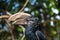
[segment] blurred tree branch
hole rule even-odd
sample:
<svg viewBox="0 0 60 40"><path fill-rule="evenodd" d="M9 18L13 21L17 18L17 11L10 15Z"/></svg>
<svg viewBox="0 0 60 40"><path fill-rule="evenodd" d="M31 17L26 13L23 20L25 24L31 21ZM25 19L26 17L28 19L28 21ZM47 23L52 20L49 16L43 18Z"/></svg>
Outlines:
<svg viewBox="0 0 60 40"><path fill-rule="evenodd" d="M9 20L8 22L9 17L13 14L8 13L10 12L5 12L8 14L6 15L4 15L0 16L0 20L2 18L4 18L7 23L9 27L8 27L10 31L12 38L12 40L15 40L13 30L12 26L10 22ZM22 12L26 6L28 4L29 0L26 0L25 4L24 5L19 12Z"/></svg>

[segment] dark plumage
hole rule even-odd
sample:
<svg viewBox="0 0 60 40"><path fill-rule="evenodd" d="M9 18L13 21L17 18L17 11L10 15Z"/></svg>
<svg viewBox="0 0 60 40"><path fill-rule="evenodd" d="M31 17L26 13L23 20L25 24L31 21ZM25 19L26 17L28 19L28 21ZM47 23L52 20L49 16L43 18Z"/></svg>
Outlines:
<svg viewBox="0 0 60 40"><path fill-rule="evenodd" d="M26 40L46 40L46 39L43 33L40 31L38 26L39 24L38 25L39 21L38 18L32 17L31 17L27 19L28 21L28 23L25 28L26 29L25 33L26 37Z"/></svg>

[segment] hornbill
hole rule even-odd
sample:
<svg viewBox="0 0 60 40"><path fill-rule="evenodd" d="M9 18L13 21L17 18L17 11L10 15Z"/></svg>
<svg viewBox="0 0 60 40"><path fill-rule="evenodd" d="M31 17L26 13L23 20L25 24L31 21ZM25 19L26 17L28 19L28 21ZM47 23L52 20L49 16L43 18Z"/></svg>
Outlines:
<svg viewBox="0 0 60 40"><path fill-rule="evenodd" d="M38 18L34 17L31 16L31 15L23 13L24 14L20 14L20 16L19 16L18 15L19 14L12 15L9 20L9 21L14 20L15 20L14 24L16 25L20 25L24 27L25 29L25 34L26 40L46 40L46 38L42 32L40 31L39 26L39 22ZM29 16L28 17L28 15L29 15ZM14 17L15 15L15 18ZM17 17L16 16L17 16L19 17Z"/></svg>

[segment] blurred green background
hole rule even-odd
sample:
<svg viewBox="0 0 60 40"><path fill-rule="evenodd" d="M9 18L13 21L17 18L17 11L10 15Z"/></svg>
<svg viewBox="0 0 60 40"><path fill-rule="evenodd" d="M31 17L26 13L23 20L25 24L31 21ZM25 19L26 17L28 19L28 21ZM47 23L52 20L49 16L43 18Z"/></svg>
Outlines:
<svg viewBox="0 0 60 40"><path fill-rule="evenodd" d="M29 2L26 7L25 6L24 12L28 13L34 16L38 17L41 23L40 22L40 27L43 33L44 33L48 40L60 40L60 0L29 0ZM26 1L27 0L0 0L0 16L3 15L4 15L1 10L1 9L6 10L13 14L19 11L23 6ZM5 21L3 20L5 19L0 19L0 40L11 40L11 34L9 32L8 27ZM20 27L16 27L14 31L15 35L14 33L16 40L20 40L23 34L22 33L22 29Z"/></svg>

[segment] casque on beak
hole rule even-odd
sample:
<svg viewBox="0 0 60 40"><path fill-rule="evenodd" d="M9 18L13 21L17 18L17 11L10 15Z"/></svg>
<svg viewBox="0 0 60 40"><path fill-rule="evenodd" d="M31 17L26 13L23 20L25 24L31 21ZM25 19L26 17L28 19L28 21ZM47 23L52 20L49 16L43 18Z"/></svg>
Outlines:
<svg viewBox="0 0 60 40"><path fill-rule="evenodd" d="M30 14L22 12L17 12L19 13L16 13L9 17L11 18L7 19L10 21L16 21L18 19L24 19L28 17L28 16L32 16Z"/></svg>

